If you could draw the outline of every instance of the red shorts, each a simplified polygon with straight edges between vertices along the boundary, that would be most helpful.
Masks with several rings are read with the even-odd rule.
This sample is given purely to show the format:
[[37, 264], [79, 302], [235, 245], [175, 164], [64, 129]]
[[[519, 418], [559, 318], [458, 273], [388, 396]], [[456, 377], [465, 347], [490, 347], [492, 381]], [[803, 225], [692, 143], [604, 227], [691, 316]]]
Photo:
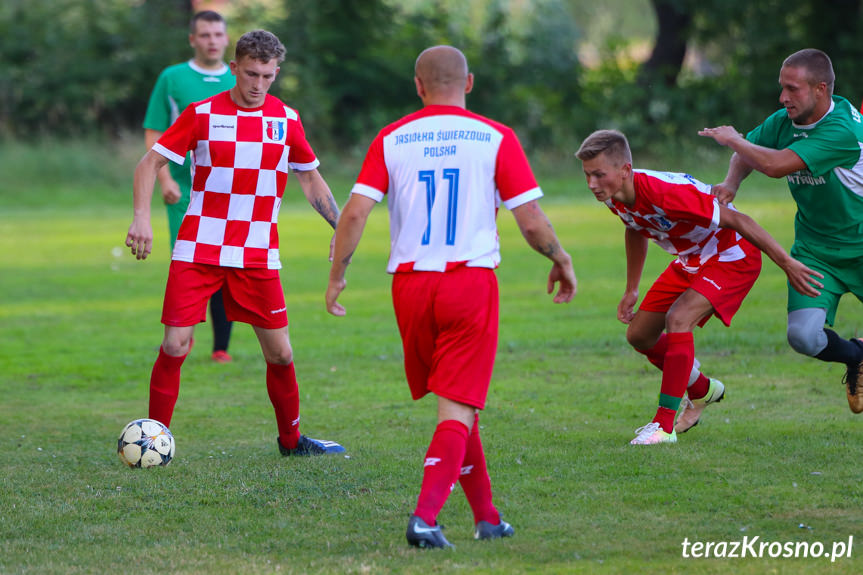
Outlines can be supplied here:
[[285, 301], [278, 270], [254, 268], [249, 269], [225, 267], [177, 261], [171, 261], [163, 306], [162, 323], [168, 326], [182, 327], [189, 326], [205, 321], [207, 303], [212, 295], [221, 287], [227, 319], [246, 323], [267, 329], [279, 329], [288, 325]]
[[686, 272], [677, 260], [672, 262], [654, 283], [645, 296], [639, 308], [644, 311], [666, 313], [683, 292], [690, 288], [702, 295], [709, 301], [714, 309], [714, 313], [703, 318], [698, 325], [702, 326], [710, 319], [711, 315], [716, 315], [727, 327], [760, 274], [761, 268], [761, 252], [752, 246], [746, 246], [747, 253], [745, 258], [730, 262], [722, 262], [712, 259], [695, 273]]
[[492, 269], [461, 266], [451, 271], [443, 272], [411, 272], [394, 274], [392, 290], [395, 313], [403, 343], [406, 375], [413, 399], [418, 399], [430, 392], [442, 397], [480, 409], [484, 408], [492, 374], [497, 347], [498, 333], [498, 287], [495, 273]]

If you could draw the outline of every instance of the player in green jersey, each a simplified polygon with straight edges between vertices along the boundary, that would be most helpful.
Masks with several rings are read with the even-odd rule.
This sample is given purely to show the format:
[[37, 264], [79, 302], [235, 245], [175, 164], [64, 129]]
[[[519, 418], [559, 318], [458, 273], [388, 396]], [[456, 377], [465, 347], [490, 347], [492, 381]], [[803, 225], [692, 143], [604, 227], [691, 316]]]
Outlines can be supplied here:
[[698, 133], [734, 150], [725, 180], [713, 188], [721, 202], [732, 201], [741, 182], [753, 169], [775, 178], [785, 177], [797, 206], [794, 241], [791, 256], [824, 275], [822, 294], [816, 298], [802, 294], [788, 286], [788, 342], [795, 351], [824, 361], [844, 363], [847, 367], [845, 378], [847, 399], [852, 412], [863, 413], [863, 339], [844, 339], [824, 325], [833, 326], [840, 297], [849, 291], [863, 302], [863, 153], [863, 118], [849, 101], [833, 94], [835, 75], [828, 55], [816, 49], [804, 49], [789, 56], [783, 63], [779, 76], [781, 108], [744, 137], [731, 126], [704, 129]]
[[[203, 11], [195, 14], [190, 23], [189, 44], [195, 50], [193, 59], [167, 68], [161, 73], [151, 94], [144, 122], [146, 146], [150, 149], [162, 134], [189, 104], [200, 101], [232, 88], [236, 82], [224, 60], [224, 55], [229, 41], [223, 16], [213, 11]], [[158, 178], [167, 212], [172, 250], [176, 240], [180, 225], [190, 202], [191, 176], [189, 167], [191, 163], [187, 155], [186, 162], [181, 166], [172, 162], [159, 171]], [[212, 360], [223, 363], [232, 361], [227, 351], [232, 325], [226, 318], [221, 291], [217, 291], [210, 300], [210, 308], [214, 338]]]

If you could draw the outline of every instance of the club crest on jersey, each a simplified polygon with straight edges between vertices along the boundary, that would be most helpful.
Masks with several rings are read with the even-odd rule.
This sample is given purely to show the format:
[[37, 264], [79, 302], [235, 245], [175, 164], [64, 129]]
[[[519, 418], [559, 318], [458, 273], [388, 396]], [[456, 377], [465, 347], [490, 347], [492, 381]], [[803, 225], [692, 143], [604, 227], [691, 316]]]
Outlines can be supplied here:
[[275, 142], [280, 142], [284, 139], [285, 133], [285, 122], [280, 120], [268, 120], [266, 123], [266, 135], [269, 140]]
[[674, 223], [667, 219], [667, 217], [663, 214], [649, 214], [642, 217], [652, 224], [656, 228], [665, 231], [667, 231], [674, 227]]

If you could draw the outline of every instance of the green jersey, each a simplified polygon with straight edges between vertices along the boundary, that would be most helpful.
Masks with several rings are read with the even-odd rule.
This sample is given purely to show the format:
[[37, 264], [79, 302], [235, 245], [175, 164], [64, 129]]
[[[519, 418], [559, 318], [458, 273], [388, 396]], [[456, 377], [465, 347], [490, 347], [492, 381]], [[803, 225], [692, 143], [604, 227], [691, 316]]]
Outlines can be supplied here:
[[846, 248], [856, 247], [863, 253], [863, 147], [863, 117], [845, 98], [833, 96], [830, 110], [818, 121], [810, 125], [798, 125], [789, 119], [785, 109], [777, 111], [747, 135], [747, 140], [755, 144], [774, 149], [791, 149], [804, 161], [808, 169], [795, 172], [786, 177], [791, 193], [797, 204], [798, 211], [795, 217], [795, 239], [819, 245]]
[[[164, 132], [189, 104], [200, 101], [232, 88], [235, 84], [235, 80], [227, 64], [218, 70], [212, 71], [201, 68], [191, 60], [167, 68], [161, 73], [151, 94], [143, 126], [143, 128]], [[190, 164], [188, 156], [183, 166], [168, 162], [172, 177], [177, 181], [184, 196], [188, 196], [191, 187]]]

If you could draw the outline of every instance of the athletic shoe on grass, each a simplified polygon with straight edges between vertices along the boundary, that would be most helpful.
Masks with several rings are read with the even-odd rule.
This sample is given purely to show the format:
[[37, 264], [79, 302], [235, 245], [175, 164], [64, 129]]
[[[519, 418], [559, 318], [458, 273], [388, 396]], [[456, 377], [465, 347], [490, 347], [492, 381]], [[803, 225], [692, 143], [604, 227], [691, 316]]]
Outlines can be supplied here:
[[407, 528], [406, 535], [407, 541], [410, 545], [421, 548], [455, 548], [452, 544], [447, 541], [442, 532], [442, 526], [438, 524], [432, 528], [419, 517], [415, 515], [411, 515]]
[[341, 453], [345, 452], [345, 448], [336, 442], [332, 441], [313, 439], [301, 434], [297, 446], [293, 449], [289, 449], [283, 446], [277, 436], [277, 441], [280, 453], [284, 456], [309, 456]]
[[636, 437], [629, 443], [633, 445], [649, 445], [663, 443], [677, 443], [677, 438], [675, 430], [669, 433], [662, 430], [658, 422], [652, 422], [635, 430]]
[[474, 538], [478, 540], [483, 540], [494, 539], [504, 537], [510, 537], [514, 535], [514, 529], [510, 524], [502, 520], [497, 524], [497, 526], [485, 521], [479, 521], [476, 525], [474, 534]]
[[725, 388], [722, 382], [714, 378], [710, 378], [710, 384], [707, 394], [702, 398], [689, 400], [688, 398], [684, 400], [682, 412], [678, 416], [675, 425], [675, 432], [684, 433], [699, 423], [702, 413], [708, 404], [718, 403], [724, 398]]

